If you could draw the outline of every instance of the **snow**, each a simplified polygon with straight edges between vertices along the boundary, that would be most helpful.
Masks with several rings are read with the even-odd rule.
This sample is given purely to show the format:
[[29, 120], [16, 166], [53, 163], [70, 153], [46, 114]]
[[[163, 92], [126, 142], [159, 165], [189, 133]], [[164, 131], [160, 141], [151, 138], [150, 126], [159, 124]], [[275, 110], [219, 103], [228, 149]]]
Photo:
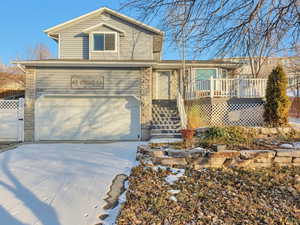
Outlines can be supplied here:
[[287, 149], [293, 148], [295, 147], [291, 144], [282, 144], [278, 147], [285, 148], [289, 148]]
[[184, 141], [180, 138], [152, 138], [150, 141], [150, 143], [156, 144], [165, 143], [176, 143]]
[[180, 193], [180, 190], [169, 190], [168, 192], [172, 194], [176, 194]]
[[297, 90], [295, 89], [288, 89], [287, 92], [287, 96], [292, 97], [298, 97]]
[[30, 144], [21, 146], [14, 150], [8, 151], [0, 154], [0, 216], [1, 224], [6, 225], [63, 225], [76, 224], [85, 225], [96, 224], [101, 222], [98, 217], [103, 214], [108, 214], [102, 208], [105, 204], [104, 200], [114, 177], [120, 173], [129, 174], [132, 167], [136, 165], [135, 157], [137, 146], [141, 143], [135, 142], [117, 142], [119, 143], [99, 144]]
[[175, 183], [178, 179], [184, 175], [185, 171], [184, 169], [176, 169], [172, 168], [172, 170], [171, 168], [172, 174], [168, 175], [165, 179], [166, 182], [171, 185]]
[[294, 148], [299, 148], [300, 150], [300, 142], [294, 142], [293, 144]]
[[299, 127], [300, 129], [300, 118], [294, 118], [290, 117], [289, 120], [290, 125], [294, 126], [295, 127]]
[[106, 213], [110, 215], [102, 222], [103, 224], [104, 225], [114, 225], [121, 208], [121, 206], [126, 200], [126, 193], [129, 186], [128, 181], [126, 181], [124, 187], [127, 190], [119, 196], [119, 205], [114, 208], [110, 210], [107, 210]]
[[174, 196], [170, 196], [170, 198], [169, 199], [173, 201], [177, 202], [177, 198]]
[[294, 143], [282, 144], [278, 147], [284, 148], [291, 149], [299, 149], [300, 147], [300, 142], [292, 142]]

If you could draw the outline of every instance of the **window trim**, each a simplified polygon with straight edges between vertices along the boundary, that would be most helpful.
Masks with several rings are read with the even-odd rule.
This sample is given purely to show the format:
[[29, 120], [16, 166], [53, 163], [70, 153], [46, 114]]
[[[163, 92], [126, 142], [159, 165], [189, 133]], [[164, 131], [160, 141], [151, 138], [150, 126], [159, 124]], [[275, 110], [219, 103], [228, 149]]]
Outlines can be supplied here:
[[[114, 53], [118, 52], [118, 33], [116, 32], [99, 31], [98, 31], [94, 32], [91, 32], [90, 35], [90, 49], [91, 49], [90, 51], [95, 53], [99, 53], [99, 52], [103, 53], [114, 52]], [[115, 38], [115, 50], [94, 50], [94, 34], [114, 34]], [[105, 35], [104, 37], [104, 45], [105, 43]], [[104, 47], [105, 49], [105, 46]]]

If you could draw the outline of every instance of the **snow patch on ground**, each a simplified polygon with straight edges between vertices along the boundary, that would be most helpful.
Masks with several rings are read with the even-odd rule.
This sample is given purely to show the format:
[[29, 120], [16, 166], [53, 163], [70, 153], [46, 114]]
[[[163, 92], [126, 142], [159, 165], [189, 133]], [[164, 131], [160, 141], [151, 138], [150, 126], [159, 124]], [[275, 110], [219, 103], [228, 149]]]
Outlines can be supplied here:
[[[98, 217], [107, 212], [101, 208], [106, 204], [104, 200], [114, 177], [119, 174], [130, 174], [131, 168], [137, 164], [135, 160], [137, 146], [142, 143], [136, 142], [116, 142], [118, 143], [100, 144], [35, 144], [23, 145], [14, 150], [8, 151], [0, 154], [0, 223], [4, 225], [21, 225], [25, 224], [42, 225], [97, 224], [101, 222]], [[111, 216], [112, 220], [116, 217]]]
[[165, 179], [166, 182], [171, 185], [175, 183], [178, 179], [184, 175], [185, 171], [184, 169], [176, 169], [172, 168], [172, 170], [171, 168], [172, 174], [168, 175]]
[[177, 202], [177, 198], [174, 196], [170, 196], [170, 198], [169, 199], [173, 201]]
[[176, 194], [180, 193], [180, 190], [169, 190], [168, 192], [172, 194]]
[[109, 216], [101, 223], [104, 225], [114, 225], [117, 218], [119, 214], [121, 209], [121, 205], [125, 203], [126, 201], [126, 193], [128, 189], [129, 185], [128, 181], [126, 181], [124, 187], [127, 190], [119, 196], [119, 204], [114, 208], [106, 211], [106, 212]]

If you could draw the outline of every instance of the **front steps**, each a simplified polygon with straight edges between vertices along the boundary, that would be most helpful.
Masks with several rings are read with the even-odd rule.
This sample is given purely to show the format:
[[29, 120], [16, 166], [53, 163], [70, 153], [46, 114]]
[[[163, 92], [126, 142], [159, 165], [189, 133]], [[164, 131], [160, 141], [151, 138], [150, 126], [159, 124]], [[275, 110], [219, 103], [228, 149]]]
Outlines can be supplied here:
[[176, 100], [153, 100], [152, 103], [152, 116], [153, 120], [152, 121], [151, 138], [181, 138], [181, 132], [180, 134], [181, 127], [179, 114], [178, 112]]

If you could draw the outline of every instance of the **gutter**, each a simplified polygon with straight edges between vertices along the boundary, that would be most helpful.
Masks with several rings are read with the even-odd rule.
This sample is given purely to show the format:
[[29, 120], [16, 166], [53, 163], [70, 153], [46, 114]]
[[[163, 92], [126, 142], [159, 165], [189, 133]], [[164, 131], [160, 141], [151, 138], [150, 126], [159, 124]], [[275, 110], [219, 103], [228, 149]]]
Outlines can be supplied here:
[[74, 67], [112, 67], [116, 68], [125, 67], [134, 68], [149, 67], [153, 66], [154, 62], [106, 62], [86, 61], [85, 62], [79, 61], [12, 61], [12, 64], [23, 65], [23, 66], [44, 67], [50, 67], [48, 66], [55, 67], [69, 67], [67, 66]]

